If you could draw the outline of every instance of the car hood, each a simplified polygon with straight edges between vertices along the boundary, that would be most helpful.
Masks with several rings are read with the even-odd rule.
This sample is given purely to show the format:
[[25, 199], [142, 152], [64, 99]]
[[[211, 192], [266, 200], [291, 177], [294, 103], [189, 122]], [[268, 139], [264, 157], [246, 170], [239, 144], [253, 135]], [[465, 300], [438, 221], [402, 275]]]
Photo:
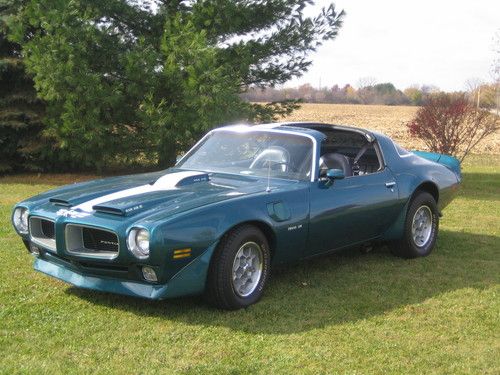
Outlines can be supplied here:
[[[82, 217], [93, 215], [110, 215], [126, 217], [139, 215], [146, 216], [160, 212], [168, 214], [178, 213], [212, 203], [266, 191], [267, 179], [247, 176], [224, 174], [208, 174], [204, 172], [194, 171], [171, 170], [160, 173], [105, 179], [66, 187], [44, 195], [43, 204], [45, 209], [50, 208], [57, 211], [57, 216]], [[289, 181], [279, 180], [273, 180], [273, 186], [279, 190], [285, 187]]]

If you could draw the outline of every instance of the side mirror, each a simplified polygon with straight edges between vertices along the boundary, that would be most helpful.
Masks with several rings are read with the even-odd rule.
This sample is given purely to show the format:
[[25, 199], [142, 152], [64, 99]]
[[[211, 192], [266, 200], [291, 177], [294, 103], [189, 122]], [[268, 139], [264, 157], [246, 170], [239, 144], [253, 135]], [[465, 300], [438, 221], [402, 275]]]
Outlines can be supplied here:
[[327, 172], [327, 178], [331, 180], [340, 179], [344, 179], [345, 177], [343, 170], [339, 169], [329, 169]]
[[329, 169], [326, 174], [326, 177], [324, 177], [320, 180], [324, 182], [323, 186], [328, 188], [329, 187], [334, 184], [334, 180], [342, 179], [346, 177], [342, 169]]

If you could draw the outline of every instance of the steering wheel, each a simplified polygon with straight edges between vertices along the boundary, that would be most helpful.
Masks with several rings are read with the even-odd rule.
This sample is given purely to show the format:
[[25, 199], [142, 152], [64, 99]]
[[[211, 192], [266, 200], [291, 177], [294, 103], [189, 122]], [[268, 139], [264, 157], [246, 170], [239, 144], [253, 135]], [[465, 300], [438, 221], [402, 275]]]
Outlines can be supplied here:
[[290, 156], [288, 151], [282, 147], [278, 146], [273, 146], [263, 150], [253, 161], [249, 167], [249, 169], [255, 169], [272, 168], [273, 165], [279, 165], [281, 172], [288, 172], [290, 165]]

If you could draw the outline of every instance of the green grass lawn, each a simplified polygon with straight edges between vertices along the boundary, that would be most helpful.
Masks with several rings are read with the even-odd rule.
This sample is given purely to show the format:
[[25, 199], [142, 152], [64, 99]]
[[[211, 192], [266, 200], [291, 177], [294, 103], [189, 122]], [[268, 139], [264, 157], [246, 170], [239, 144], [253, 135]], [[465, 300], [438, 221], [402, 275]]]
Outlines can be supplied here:
[[246, 310], [231, 312], [217, 311], [205, 305], [200, 298], [186, 298], [157, 302], [80, 290], [36, 272], [31, 268], [32, 259], [9, 224], [13, 203], [79, 176], [14, 176], [0, 179], [0, 371], [4, 373], [172, 373], [323, 373], [366, 374], [379, 373], [500, 374], [500, 157], [471, 156], [464, 166], [464, 183], [459, 197], [445, 210], [437, 246], [432, 255], [423, 259], [405, 260], [392, 257], [385, 246], [366, 254], [351, 250], [275, 271], [262, 301]]

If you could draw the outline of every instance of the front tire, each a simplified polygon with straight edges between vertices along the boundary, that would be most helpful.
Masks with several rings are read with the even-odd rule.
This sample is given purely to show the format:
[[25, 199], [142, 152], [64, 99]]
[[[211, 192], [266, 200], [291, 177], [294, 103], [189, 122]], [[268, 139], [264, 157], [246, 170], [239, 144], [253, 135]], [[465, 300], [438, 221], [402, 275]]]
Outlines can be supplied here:
[[433, 249], [435, 245], [439, 228], [439, 215], [436, 202], [433, 196], [426, 192], [419, 192], [412, 200], [408, 209], [405, 221], [404, 233], [403, 238], [391, 244], [392, 252], [396, 255], [405, 258], [410, 258], [423, 257], [429, 255]]
[[205, 298], [211, 304], [221, 309], [234, 310], [246, 307], [257, 302], [261, 297], [269, 276], [270, 262], [270, 252], [267, 239], [259, 229], [251, 225], [243, 225], [232, 230], [222, 238], [212, 258], [207, 279]]

